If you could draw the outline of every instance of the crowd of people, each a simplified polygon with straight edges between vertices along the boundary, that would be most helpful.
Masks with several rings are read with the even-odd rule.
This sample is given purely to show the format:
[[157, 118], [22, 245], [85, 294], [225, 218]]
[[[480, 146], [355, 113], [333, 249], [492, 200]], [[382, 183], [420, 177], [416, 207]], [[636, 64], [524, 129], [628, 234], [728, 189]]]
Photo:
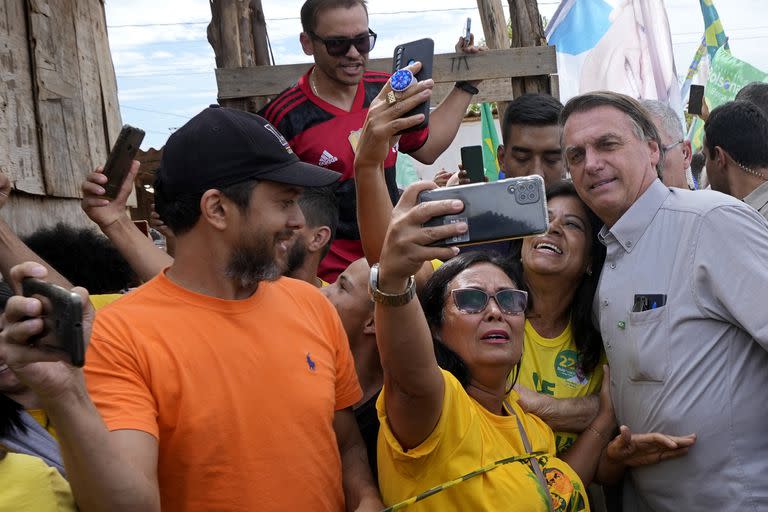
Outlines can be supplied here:
[[[768, 84], [749, 84], [731, 101], [706, 114], [704, 151], [694, 155], [677, 113], [666, 105], [602, 90], [574, 97], [564, 105], [547, 94], [526, 94], [510, 102], [502, 119], [498, 160], [504, 177], [540, 175], [545, 181], [549, 228], [544, 235], [468, 248], [433, 244], [467, 232], [466, 222], [424, 227], [431, 217], [461, 212], [461, 200], [418, 202], [418, 193], [467, 180], [457, 169], [398, 190], [394, 168], [398, 150], [430, 164], [451, 144], [479, 83], [460, 82], [418, 131], [423, 115], [406, 115], [432, 95], [431, 79], [393, 90], [389, 75], [365, 70], [375, 40], [364, 0], [306, 0], [301, 11], [301, 45], [316, 65], [256, 114], [211, 105], [169, 137], [156, 178], [153, 224], [168, 240], [164, 251], [136, 227], [125, 212], [139, 164], [135, 162], [115, 199], [106, 199], [101, 167], [84, 180], [82, 209], [102, 233], [60, 225], [21, 239], [1, 219], [0, 447], [0, 510], [69, 511], [433, 510], [608, 511], [768, 510], [768, 442], [762, 431], [768, 381], [768, 317], [762, 311], [768, 278]], [[86, 365], [79, 369], [42, 341], [57, 342], [44, 328], [44, 304], [19, 292], [26, 276], [70, 288], [82, 299]], [[0, 173], [0, 208], [13, 190], [9, 179]], [[472, 53], [484, 50], [461, 38], [456, 50]]]

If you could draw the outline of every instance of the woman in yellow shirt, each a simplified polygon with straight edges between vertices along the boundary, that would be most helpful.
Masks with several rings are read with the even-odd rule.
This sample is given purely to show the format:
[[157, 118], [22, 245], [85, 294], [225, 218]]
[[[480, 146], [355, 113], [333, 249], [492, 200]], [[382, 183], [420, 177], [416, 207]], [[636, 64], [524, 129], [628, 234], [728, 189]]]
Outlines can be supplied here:
[[[365, 255], [373, 264], [369, 286], [375, 306], [376, 335], [384, 374], [384, 387], [377, 404], [381, 426], [378, 445], [379, 484], [384, 503], [391, 506], [452, 480], [460, 483], [425, 495], [410, 507], [414, 510], [464, 511], [469, 510], [590, 510], [584, 489], [597, 471], [619, 473], [625, 465], [647, 463], [685, 454], [687, 440], [655, 434], [643, 435], [642, 444], [622, 426], [622, 434], [608, 444], [615, 422], [607, 386], [602, 387], [599, 413], [562, 460], [556, 458], [553, 432], [545, 423], [516, 404], [517, 395], [507, 389], [507, 377], [521, 359], [527, 297], [519, 269], [485, 253], [469, 253], [456, 257], [459, 249], [430, 246], [433, 241], [461, 235], [467, 228], [463, 222], [425, 229], [422, 225], [433, 216], [459, 213], [464, 205], [455, 201], [437, 201], [416, 205], [420, 191], [435, 187], [435, 183], [421, 182], [407, 188], [393, 211], [384, 183], [383, 163], [400, 132], [423, 121], [422, 115], [400, 117], [428, 98], [432, 84], [427, 81], [395, 94], [388, 83], [370, 105], [355, 161], [357, 188], [358, 218]], [[422, 299], [424, 310], [415, 298], [415, 275], [428, 260], [450, 260], [428, 280]], [[493, 462], [518, 457], [526, 459], [493, 466]], [[461, 478], [471, 472], [477, 472], [475, 477]], [[409, 67], [417, 72], [419, 63]]]
[[0, 447], [0, 498], [0, 512], [20, 512], [24, 511], [37, 512], [73, 512], [77, 510], [69, 485], [57, 470], [45, 464], [41, 459], [28, 455], [7, 452], [4, 448]]
[[598, 395], [603, 377], [602, 366], [605, 362], [600, 333], [593, 324], [592, 304], [605, 255], [605, 247], [598, 241], [597, 234], [602, 224], [578, 196], [571, 181], [559, 181], [547, 187], [547, 203], [549, 214], [549, 229], [546, 234], [523, 239], [521, 253], [524, 281], [530, 295], [525, 325], [525, 343], [519, 371], [512, 375], [517, 378], [515, 390], [520, 394], [519, 404], [527, 411], [537, 415], [555, 431], [557, 453], [563, 453], [574, 443], [578, 433], [585, 430], [598, 412]]

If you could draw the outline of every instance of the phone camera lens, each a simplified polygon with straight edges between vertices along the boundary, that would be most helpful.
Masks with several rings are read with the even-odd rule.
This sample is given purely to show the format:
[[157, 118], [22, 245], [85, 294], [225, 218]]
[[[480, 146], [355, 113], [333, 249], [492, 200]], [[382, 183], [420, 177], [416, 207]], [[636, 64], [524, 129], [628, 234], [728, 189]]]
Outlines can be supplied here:
[[535, 190], [534, 189], [534, 185], [533, 184], [529, 184], [528, 186], [528, 190], [531, 191]]
[[508, 188], [508, 192], [510, 193], [514, 193], [515, 191], [515, 189], [513, 185], [510, 185]]
[[523, 193], [523, 194], [520, 195], [520, 199], [522, 200], [526, 200], [527, 199], [527, 195]]

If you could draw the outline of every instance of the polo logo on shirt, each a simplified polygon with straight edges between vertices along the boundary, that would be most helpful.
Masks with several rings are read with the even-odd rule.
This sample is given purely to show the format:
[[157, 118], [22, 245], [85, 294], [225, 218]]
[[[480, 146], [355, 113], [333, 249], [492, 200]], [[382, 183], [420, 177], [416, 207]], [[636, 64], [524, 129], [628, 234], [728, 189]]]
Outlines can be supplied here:
[[328, 151], [324, 150], [319, 160], [318, 165], [326, 167], [338, 161], [338, 158], [333, 155]]
[[309, 370], [313, 372], [317, 371], [316, 370], [316, 364], [311, 358], [311, 357], [310, 353], [306, 353], [306, 361], [308, 365]]

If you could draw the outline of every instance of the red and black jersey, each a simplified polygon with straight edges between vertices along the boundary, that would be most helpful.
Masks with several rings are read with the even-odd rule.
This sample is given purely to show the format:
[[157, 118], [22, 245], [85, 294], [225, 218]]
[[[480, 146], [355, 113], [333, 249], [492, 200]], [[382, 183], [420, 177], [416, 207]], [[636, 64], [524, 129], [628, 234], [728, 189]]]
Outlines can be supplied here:
[[[390, 77], [386, 73], [366, 71], [359, 85], [351, 110], [347, 112], [314, 95], [310, 86], [310, 69], [296, 84], [282, 92], [259, 112], [282, 133], [301, 160], [339, 172], [342, 176], [336, 190], [340, 211], [339, 225], [336, 236], [329, 253], [320, 265], [319, 276], [330, 283], [353, 261], [363, 256], [356, 216], [356, 201], [354, 179], [354, 165], [355, 151], [369, 105]], [[395, 178], [396, 174], [395, 167], [398, 150], [407, 153], [416, 151], [427, 141], [428, 127], [423, 130], [407, 133], [401, 137], [398, 146], [392, 149], [385, 162], [385, 178], [393, 205], [397, 200], [399, 194]]]

